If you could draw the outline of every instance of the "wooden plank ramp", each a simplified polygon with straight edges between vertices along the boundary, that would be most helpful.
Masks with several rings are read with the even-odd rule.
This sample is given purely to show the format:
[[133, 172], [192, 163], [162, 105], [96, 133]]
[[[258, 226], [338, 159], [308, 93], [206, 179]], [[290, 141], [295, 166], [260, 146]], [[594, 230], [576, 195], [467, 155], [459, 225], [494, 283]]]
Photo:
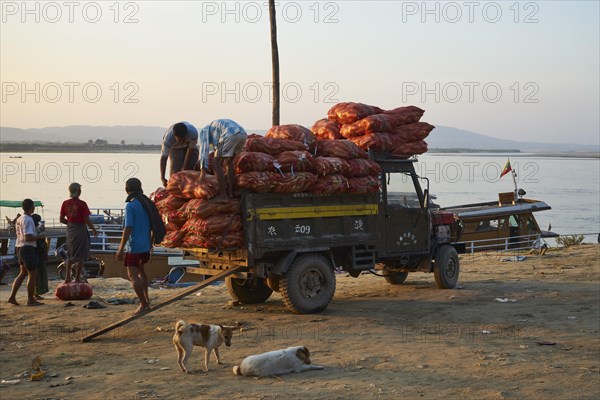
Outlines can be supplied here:
[[170, 304], [210, 285], [215, 282], [232, 274], [245, 267], [241, 266], [238, 266], [225, 270], [219, 274], [213, 276], [191, 287], [187, 288], [183, 291], [153, 306], [146, 310], [123, 319], [82, 338], [82, 342], [89, 342], [94, 338], [104, 334], [112, 330], [122, 326], [132, 321]]

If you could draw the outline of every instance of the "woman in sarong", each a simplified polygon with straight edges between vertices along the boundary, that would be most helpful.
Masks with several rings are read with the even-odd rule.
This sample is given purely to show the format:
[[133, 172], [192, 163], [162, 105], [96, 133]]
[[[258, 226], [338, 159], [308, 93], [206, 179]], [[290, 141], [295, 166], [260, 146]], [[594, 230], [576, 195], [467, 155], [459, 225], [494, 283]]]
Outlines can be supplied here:
[[[49, 292], [47, 270], [48, 248], [46, 238], [41, 238], [36, 241], [36, 251], [38, 255], [38, 263], [36, 285], [34, 292], [34, 298], [37, 300], [43, 300], [42, 295]], [[35, 213], [31, 216], [34, 222], [37, 234], [39, 234], [45, 230], [40, 224], [41, 216]]]
[[84, 262], [89, 260], [90, 244], [90, 238], [87, 226], [92, 230], [94, 237], [97, 237], [97, 232], [89, 217], [91, 213], [86, 203], [79, 198], [81, 194], [81, 185], [77, 183], [71, 183], [69, 186], [70, 199], [64, 201], [61, 207], [60, 216], [60, 222], [67, 225], [67, 250], [68, 256], [67, 265], [66, 282], [71, 282], [71, 267], [74, 263], [76, 267], [76, 281], [81, 282], [81, 272]]

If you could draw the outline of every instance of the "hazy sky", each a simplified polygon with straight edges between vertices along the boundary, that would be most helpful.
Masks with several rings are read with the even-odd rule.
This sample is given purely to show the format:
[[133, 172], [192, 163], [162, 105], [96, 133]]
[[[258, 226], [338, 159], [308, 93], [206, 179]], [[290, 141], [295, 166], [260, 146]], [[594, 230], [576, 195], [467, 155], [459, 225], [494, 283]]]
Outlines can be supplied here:
[[[325, 116], [328, 109], [338, 101], [359, 101], [389, 108], [412, 104], [427, 110], [422, 120], [513, 140], [599, 144], [600, 74], [599, 52], [599, 2], [595, 1], [505, 1], [412, 2], [408, 1], [310, 1], [278, 2], [278, 34], [282, 89], [281, 122], [308, 125]], [[232, 118], [250, 130], [271, 127], [270, 83], [271, 65], [268, 9], [264, 0], [256, 1], [119, 1], [69, 1], [43, 2], [1, 1], [0, 66], [2, 89], [0, 125], [23, 128], [72, 125], [138, 125], [167, 126], [182, 119], [201, 126], [217, 118]]]

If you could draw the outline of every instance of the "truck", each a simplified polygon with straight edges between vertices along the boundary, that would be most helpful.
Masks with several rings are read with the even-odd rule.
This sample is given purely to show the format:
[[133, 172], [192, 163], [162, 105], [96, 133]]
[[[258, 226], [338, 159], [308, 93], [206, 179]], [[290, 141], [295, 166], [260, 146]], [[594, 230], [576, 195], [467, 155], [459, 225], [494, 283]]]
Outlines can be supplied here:
[[[238, 270], [226, 278], [226, 286], [231, 298], [243, 304], [264, 303], [274, 291], [280, 293], [287, 308], [294, 313], [302, 314], [317, 313], [325, 310], [333, 298], [336, 287], [336, 272], [345, 271], [352, 277], [359, 277], [365, 270], [381, 276], [390, 284], [402, 284], [412, 271], [433, 272], [437, 286], [441, 288], [455, 288], [459, 275], [459, 252], [464, 252], [464, 246], [456, 245], [461, 231], [461, 224], [455, 214], [434, 209], [429, 199], [429, 180], [418, 176], [414, 167], [415, 159], [399, 160], [374, 156], [371, 152], [370, 157], [381, 166], [380, 189], [377, 193], [324, 195], [303, 193], [242, 193], [241, 202], [245, 247], [234, 249], [218, 249], [190, 248], [184, 249], [186, 257], [199, 260], [199, 267], [188, 267], [189, 272], [207, 275], [216, 275], [234, 267]], [[389, 191], [391, 179], [395, 190]], [[422, 188], [421, 181], [427, 184]]]

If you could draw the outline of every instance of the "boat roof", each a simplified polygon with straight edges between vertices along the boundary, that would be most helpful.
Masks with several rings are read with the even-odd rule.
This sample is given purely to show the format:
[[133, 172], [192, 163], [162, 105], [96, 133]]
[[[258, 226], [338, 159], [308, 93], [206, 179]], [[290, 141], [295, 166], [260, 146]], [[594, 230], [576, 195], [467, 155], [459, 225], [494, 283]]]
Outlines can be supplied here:
[[[23, 200], [0, 200], [0, 207], [21, 208]], [[34, 206], [37, 207], [43, 207], [43, 203], [40, 201], [34, 201]]]
[[470, 218], [485, 217], [502, 216], [532, 212], [542, 211], [552, 209], [549, 205], [542, 201], [534, 200], [524, 200], [514, 204], [504, 204], [500, 205], [496, 202], [478, 203], [447, 207], [441, 208], [441, 210], [453, 212], [461, 218]]

